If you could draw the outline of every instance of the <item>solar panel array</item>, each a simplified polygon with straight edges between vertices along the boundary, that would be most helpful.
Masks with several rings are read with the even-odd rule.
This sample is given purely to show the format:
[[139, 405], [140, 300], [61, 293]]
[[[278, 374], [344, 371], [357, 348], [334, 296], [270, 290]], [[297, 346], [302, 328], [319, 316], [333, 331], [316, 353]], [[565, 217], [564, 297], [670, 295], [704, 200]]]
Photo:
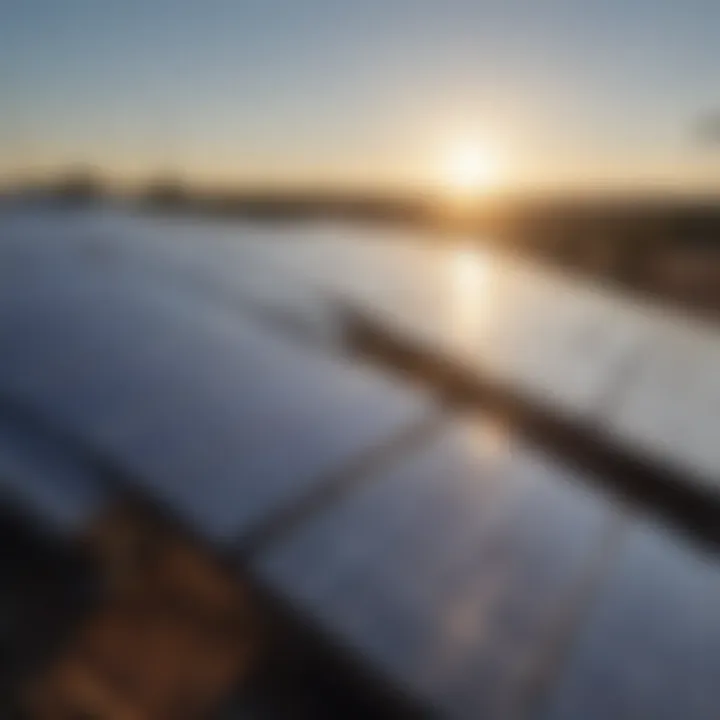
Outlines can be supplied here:
[[[287, 231], [100, 218], [56, 231], [38, 221], [6, 225], [0, 249], [0, 399], [21, 413], [0, 417], [0, 473], [3, 493], [58, 517], [57, 526], [76, 527], [123, 491], [138, 492], [230, 558], [307, 625], [417, 704], [447, 717], [630, 718], [715, 718], [718, 698], [713, 683], [720, 660], [720, 574], [716, 558], [598, 487], [597, 480], [521, 437], [482, 407], [465, 419], [439, 407], [428, 391], [344, 354], [338, 298], [387, 328], [565, 413], [592, 422], [611, 437], [688, 471], [691, 481], [711, 484], [718, 475], [718, 455], [711, 436], [718, 383], [712, 371], [719, 340], [711, 328], [674, 319], [646, 305], [558, 275], [474, 250], [425, 245], [394, 237], [374, 239], [329, 226]], [[98, 476], [97, 467], [113, 467], [112, 477]]]

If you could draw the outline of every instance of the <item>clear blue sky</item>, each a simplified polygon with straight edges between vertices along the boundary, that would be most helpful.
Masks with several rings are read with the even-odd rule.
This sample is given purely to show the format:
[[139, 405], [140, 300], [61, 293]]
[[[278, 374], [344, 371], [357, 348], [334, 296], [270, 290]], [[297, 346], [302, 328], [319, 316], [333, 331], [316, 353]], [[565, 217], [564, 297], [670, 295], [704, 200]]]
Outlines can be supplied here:
[[708, 159], [689, 142], [693, 119], [720, 104], [720, 0], [0, 0], [0, 175], [29, 167], [50, 168], [77, 161], [94, 163], [121, 177], [140, 177], [161, 168], [180, 168], [201, 179], [276, 182], [416, 183], [431, 180], [446, 146], [460, 139], [485, 145], [501, 158], [507, 182], [526, 184], [675, 181], [692, 185], [720, 174], [720, 158]]

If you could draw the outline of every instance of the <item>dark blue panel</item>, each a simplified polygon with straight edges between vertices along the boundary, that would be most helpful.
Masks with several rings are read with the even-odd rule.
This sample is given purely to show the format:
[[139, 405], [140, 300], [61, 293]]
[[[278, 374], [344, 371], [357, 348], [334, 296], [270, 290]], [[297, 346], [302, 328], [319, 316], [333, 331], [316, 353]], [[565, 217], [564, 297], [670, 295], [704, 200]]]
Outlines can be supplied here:
[[226, 540], [242, 534], [275, 509], [286, 506], [321, 479], [426, 414], [427, 400], [366, 368], [346, 364], [271, 335], [231, 307], [220, 306], [152, 274], [117, 268], [112, 262], [81, 263], [63, 253], [47, 250], [0, 270], [0, 391], [18, 398], [48, 420], [104, 454], [137, 479], [140, 488], [169, 505], [175, 513], [212, 538]]
[[611, 510], [605, 502], [568, 481], [569, 474], [539, 454], [521, 446], [504, 447], [491, 432], [468, 427], [453, 430], [361, 488], [284, 541], [270, 548], [254, 563], [257, 574], [277, 595], [288, 600], [308, 622], [315, 623], [407, 693], [452, 717], [509, 717], [516, 710], [530, 670], [550, 649], [566, 610], [574, 607], [578, 586], [591, 572], [600, 547], [611, 529]]
[[40, 428], [32, 428], [20, 418], [5, 414], [0, 402], [0, 498], [18, 504], [40, 522], [57, 531], [73, 533], [84, 530], [109, 504], [111, 497], [106, 478], [100, 477], [90, 464], [57, 439], [48, 437]]
[[706, 556], [663, 528], [642, 526], [632, 532], [627, 547], [602, 593], [597, 599], [585, 628], [579, 637], [559, 686], [550, 699], [550, 709], [542, 716], [554, 720], [624, 720], [710, 720], [718, 717], [720, 706], [720, 566], [716, 558]]
[[57, 267], [91, 267], [101, 265], [106, 272], [149, 275], [157, 282], [180, 289], [188, 295], [225, 308], [260, 311], [282, 321], [285, 326], [312, 340], [338, 345], [342, 334], [339, 314], [317, 291], [284, 269], [280, 254], [287, 251], [287, 243], [281, 243], [267, 231], [249, 224], [225, 225], [207, 222], [174, 221], [115, 213], [88, 213], [81, 216], [56, 216], [51, 225], [48, 218], [28, 218], [22, 223], [3, 222], [0, 214], [0, 252], [5, 270], [13, 265], [51, 262]]

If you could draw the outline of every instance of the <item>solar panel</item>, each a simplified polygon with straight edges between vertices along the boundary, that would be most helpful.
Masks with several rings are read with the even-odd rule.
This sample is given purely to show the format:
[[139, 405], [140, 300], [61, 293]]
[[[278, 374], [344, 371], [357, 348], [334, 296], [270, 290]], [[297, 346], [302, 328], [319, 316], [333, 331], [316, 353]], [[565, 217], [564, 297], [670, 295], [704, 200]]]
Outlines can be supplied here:
[[504, 450], [497, 447], [481, 426], [454, 426], [425, 447], [368, 482], [285, 539], [269, 546], [252, 567], [276, 596], [287, 600], [302, 620], [313, 623], [411, 697], [451, 717], [508, 717], [516, 707], [533, 666], [551, 650], [559, 624], [575, 603], [577, 590], [594, 566], [597, 555], [614, 523], [610, 505], [574, 484], [570, 473], [530, 448], [515, 445]]
[[342, 342], [342, 323], [337, 311], [315, 288], [288, 273], [263, 247], [273, 238], [267, 238], [260, 228], [249, 233], [223, 233], [206, 224], [204, 230], [188, 222], [173, 222], [129, 216], [108, 216], [101, 214], [93, 219], [60, 222], [58, 232], [52, 228], [16, 226], [4, 221], [0, 235], [0, 249], [5, 266], [53, 265], [57, 268], [96, 270], [99, 264], [107, 272], [145, 275], [205, 303], [213, 303], [226, 310], [234, 307], [244, 313], [252, 311], [282, 323], [286, 329], [331, 348], [339, 347]]
[[673, 535], [664, 528], [642, 522], [634, 528], [605, 586], [593, 603], [584, 626], [576, 639], [557, 688], [550, 695], [546, 709], [537, 716], [552, 720], [619, 718], [650, 718], [661, 720], [681, 717], [703, 720], [717, 717], [717, 680], [720, 669], [720, 570], [717, 559]]
[[662, 466], [669, 465], [694, 480], [714, 487], [720, 468], [720, 454], [711, 429], [720, 409], [720, 386], [716, 370], [720, 353], [720, 336], [712, 326], [592, 282], [462, 245], [412, 242], [406, 237], [363, 237], [337, 229], [334, 239], [327, 233], [316, 239], [286, 247], [286, 261], [322, 287], [327, 287], [387, 331], [448, 358], [494, 382], [500, 382], [555, 411], [589, 421], [611, 441]]
[[75, 533], [84, 531], [89, 524], [111, 501], [112, 495], [103, 478], [99, 476], [82, 455], [74, 454], [72, 448], [58, 438], [51, 438], [38, 427], [33, 427], [18, 416], [2, 412], [0, 416], [0, 495], [7, 504], [18, 505], [38, 521], [61, 533]]
[[615, 438], [622, 443], [642, 449], [662, 463], [685, 471], [697, 481], [716, 488], [720, 474], [720, 445], [717, 441], [717, 423], [720, 413], [720, 335], [707, 331], [702, 326], [665, 320], [656, 330], [653, 340], [631, 378], [625, 385], [608, 417], [608, 425]]
[[[283, 313], [319, 336], [334, 337], [334, 297], [346, 301], [380, 326], [548, 406], [593, 423], [614, 441], [713, 484], [720, 462], [714, 431], [718, 412], [717, 333], [557, 274], [468, 250], [413, 245], [393, 234], [377, 239], [327, 226], [262, 235], [254, 226], [205, 231], [126, 218], [118, 226], [107, 216], [48, 235], [49, 226], [37, 223], [29, 237], [2, 241], [0, 257], [0, 399], [27, 410], [26, 419], [0, 415], [0, 492], [65, 531], [82, 527], [115, 495], [82, 458], [85, 451], [100, 458], [137, 492], [163, 507], [190, 529], [251, 565], [252, 575], [313, 632], [330, 635], [340, 647], [420, 704], [450, 717], [507, 717], [526, 709], [546, 720], [604, 717], [711, 717], [720, 641], [717, 562], [662, 528], [631, 517], [596, 490], [584, 475], [480, 417], [475, 423], [445, 418], [446, 429], [432, 436], [428, 420], [438, 419], [432, 400], [395, 377], [290, 340], [254, 311], [259, 308]], [[415, 441], [377, 467], [357, 463], [408, 435]], [[298, 510], [292, 522], [276, 524], [274, 533], [258, 532]], [[322, 503], [306, 503], [330, 488], [339, 489]], [[613, 545], [620, 526], [628, 531], [625, 544]], [[538, 688], [548, 690], [543, 707], [535, 707]]]
[[562, 274], [544, 271], [467, 246], [412, 243], [409, 239], [344, 241], [339, 237], [335, 242], [321, 241], [297, 244], [287, 249], [291, 263], [295, 255], [302, 256], [297, 263], [308, 276], [329, 287], [390, 332], [427, 346], [432, 352], [444, 352], [465, 366], [490, 375], [494, 380], [512, 384], [534, 398], [551, 402], [560, 410], [578, 414], [593, 412], [613, 382], [614, 374], [642, 337], [636, 317], [601, 291], [570, 280]]
[[429, 410], [428, 399], [365, 367], [349, 365], [273, 335], [231, 307], [221, 308], [158, 278], [100, 263], [55, 262], [51, 254], [49, 263], [32, 263], [7, 275], [0, 288], [0, 343], [5, 350], [0, 358], [0, 391], [12, 394], [44, 418], [117, 463], [146, 492], [164, 502], [183, 519], [211, 538], [223, 540], [240, 535], [278, 506], [283, 506], [359, 455], [425, 417]]

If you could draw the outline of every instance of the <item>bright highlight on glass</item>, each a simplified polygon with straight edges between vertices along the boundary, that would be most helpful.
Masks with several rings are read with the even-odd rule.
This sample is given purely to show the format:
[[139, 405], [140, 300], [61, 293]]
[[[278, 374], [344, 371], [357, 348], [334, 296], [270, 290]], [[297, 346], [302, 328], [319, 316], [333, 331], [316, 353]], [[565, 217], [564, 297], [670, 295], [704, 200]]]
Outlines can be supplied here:
[[487, 320], [489, 275], [492, 270], [489, 258], [471, 242], [460, 244], [452, 250], [451, 261], [449, 265], [449, 291], [448, 295], [450, 299], [448, 325], [450, 341], [457, 350], [477, 349], [480, 336]]

